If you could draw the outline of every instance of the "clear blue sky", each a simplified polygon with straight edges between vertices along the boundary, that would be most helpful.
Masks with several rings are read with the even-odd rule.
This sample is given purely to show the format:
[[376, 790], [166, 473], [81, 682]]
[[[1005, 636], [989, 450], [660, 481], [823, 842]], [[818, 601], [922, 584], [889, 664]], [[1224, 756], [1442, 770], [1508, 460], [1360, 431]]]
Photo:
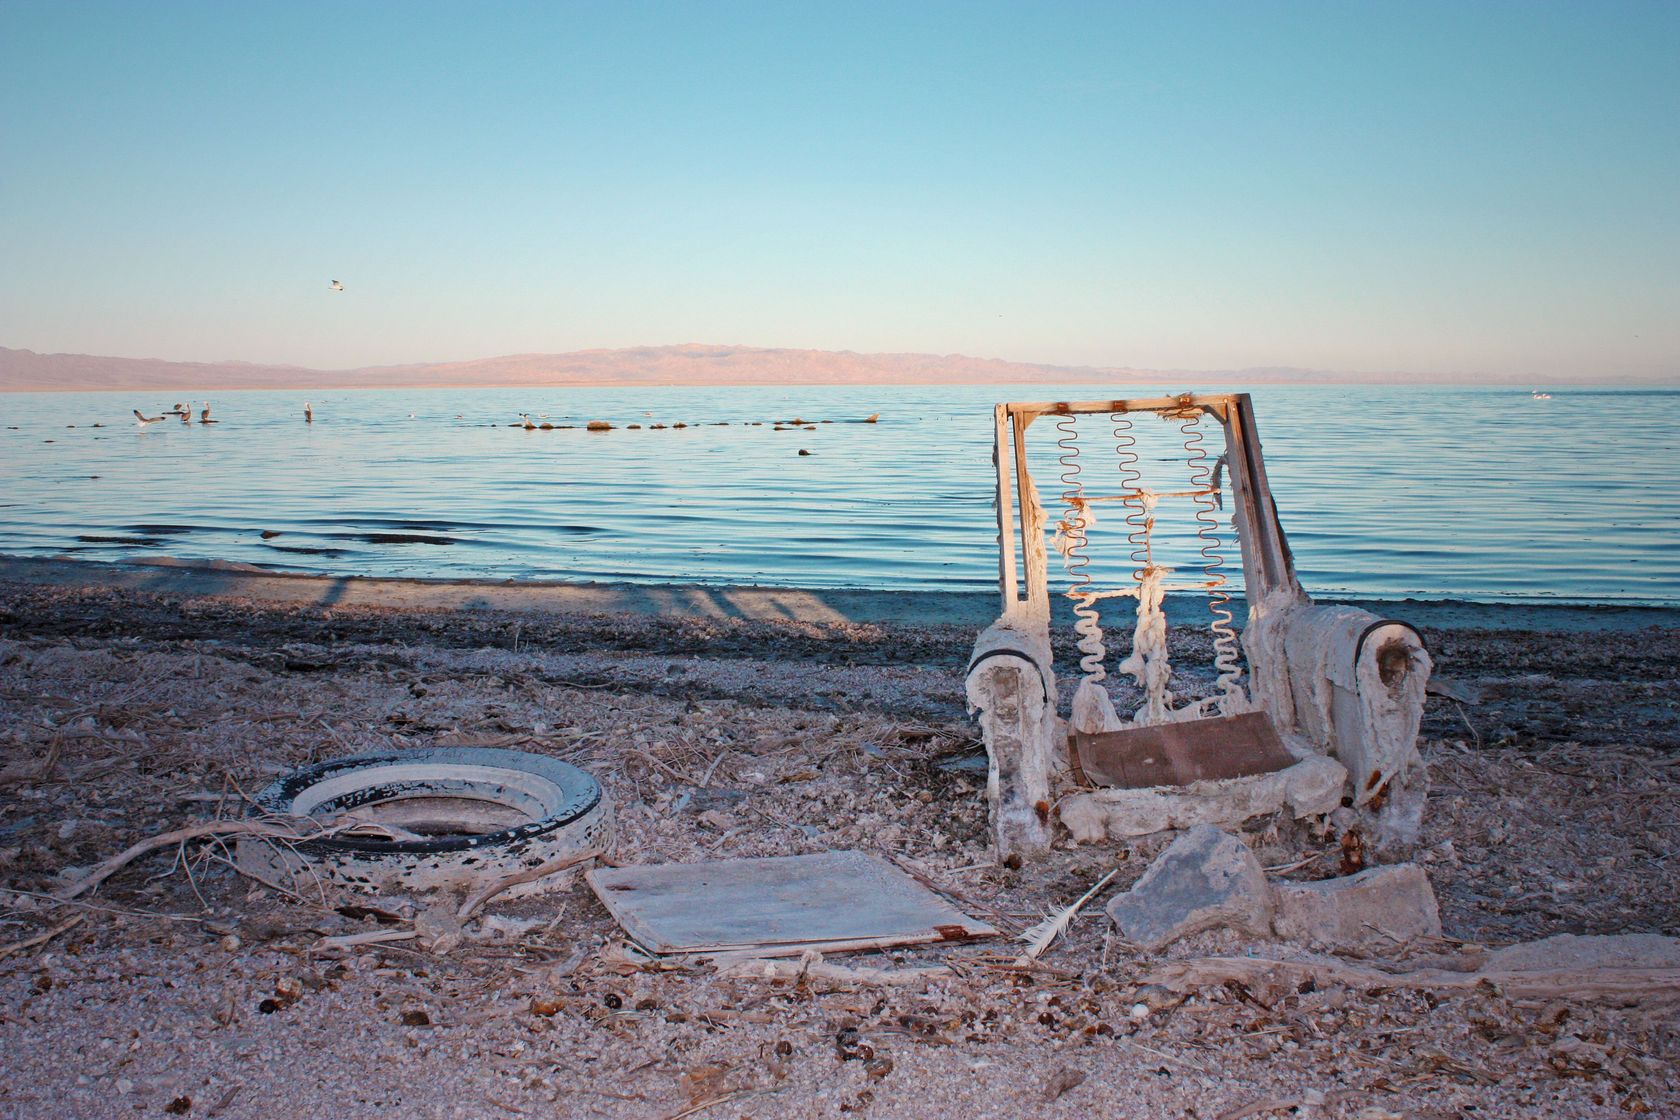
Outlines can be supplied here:
[[1059, 363], [1207, 369], [1267, 365], [1576, 377], [1680, 371], [1680, 3], [1627, 3], [827, 4], [67, 2], [0, 2], [0, 345], [58, 351], [340, 366], [689, 341], [835, 349], [951, 352]]

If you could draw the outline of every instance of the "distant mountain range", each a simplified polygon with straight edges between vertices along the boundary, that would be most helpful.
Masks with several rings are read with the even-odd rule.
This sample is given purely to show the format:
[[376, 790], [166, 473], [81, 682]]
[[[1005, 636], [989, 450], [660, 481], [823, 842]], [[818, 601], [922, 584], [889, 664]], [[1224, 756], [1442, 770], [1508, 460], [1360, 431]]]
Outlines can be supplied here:
[[[560, 354], [523, 354], [466, 361], [327, 370], [232, 361], [205, 363], [50, 353], [0, 347], [0, 391], [76, 390], [215, 391], [258, 389], [306, 389], [573, 386], [1056, 383], [1081, 384], [1123, 383], [1201, 387], [1209, 385], [1423, 381], [1450, 383], [1472, 380], [1467, 376], [1370, 375], [1278, 367], [1196, 371], [1047, 365], [953, 355], [778, 349], [697, 344], [589, 350]], [[1518, 380], [1476, 377], [1477, 383]]]

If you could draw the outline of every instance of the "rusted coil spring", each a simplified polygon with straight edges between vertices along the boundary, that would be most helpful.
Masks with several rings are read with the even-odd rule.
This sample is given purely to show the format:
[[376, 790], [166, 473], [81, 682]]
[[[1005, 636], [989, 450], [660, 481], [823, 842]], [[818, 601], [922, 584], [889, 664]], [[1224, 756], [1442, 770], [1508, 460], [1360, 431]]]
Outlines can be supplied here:
[[1225, 563], [1218, 531], [1217, 500], [1212, 491], [1212, 468], [1204, 445], [1205, 438], [1200, 428], [1202, 412], [1181, 414], [1180, 429], [1190, 471], [1190, 481], [1196, 507], [1195, 516], [1210, 611], [1217, 685], [1226, 699], [1242, 698], [1240, 683], [1242, 674], [1237, 658], [1237, 637], [1231, 625], [1234, 616], [1228, 605], [1232, 596], [1224, 589], [1228, 579], [1222, 570]]
[[1060, 548], [1071, 583], [1067, 594], [1077, 618], [1074, 629], [1079, 636], [1077, 646], [1081, 653], [1080, 667], [1087, 681], [1099, 682], [1106, 677], [1105, 661], [1106, 653], [1098, 611], [1091, 589], [1092, 578], [1089, 572], [1088, 531], [1089, 507], [1083, 497], [1076, 417], [1070, 413], [1058, 416], [1056, 423], [1063, 490], [1061, 495], [1065, 510], [1060, 527], [1064, 542]]
[[1132, 566], [1131, 579], [1140, 585], [1152, 564], [1150, 513], [1142, 492], [1142, 476], [1131, 416], [1123, 412], [1115, 412], [1110, 415], [1118, 459], [1118, 469], [1123, 493], [1122, 502], [1126, 511], [1124, 518]]

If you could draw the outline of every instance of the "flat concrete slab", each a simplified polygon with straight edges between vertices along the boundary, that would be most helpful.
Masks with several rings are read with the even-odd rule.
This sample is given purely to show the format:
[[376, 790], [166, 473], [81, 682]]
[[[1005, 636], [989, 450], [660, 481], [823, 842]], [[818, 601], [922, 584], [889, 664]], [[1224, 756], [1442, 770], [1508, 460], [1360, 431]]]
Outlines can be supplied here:
[[995, 927], [966, 915], [878, 856], [853, 849], [809, 855], [591, 869], [585, 879], [629, 935], [650, 952], [666, 954], [748, 951], [766, 957], [797, 955], [809, 949], [828, 952], [995, 936]]

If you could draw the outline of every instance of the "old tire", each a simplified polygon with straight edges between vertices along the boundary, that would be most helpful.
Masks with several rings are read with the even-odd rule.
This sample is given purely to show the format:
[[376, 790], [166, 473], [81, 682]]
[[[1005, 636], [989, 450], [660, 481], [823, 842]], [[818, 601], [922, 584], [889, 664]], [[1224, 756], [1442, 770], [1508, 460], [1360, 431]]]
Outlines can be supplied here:
[[[412, 751], [391, 751], [328, 761], [284, 775], [256, 796], [257, 811], [282, 818], [308, 818], [325, 826], [364, 821], [363, 831], [286, 844], [251, 837], [240, 839], [236, 855], [242, 868], [299, 889], [318, 880], [366, 891], [470, 891], [591, 848], [611, 848], [613, 836], [613, 810], [599, 783], [589, 774], [561, 760], [524, 752], [480, 747], [439, 747]], [[502, 897], [531, 894], [565, 885], [573, 877], [565, 873], [512, 887]]]

